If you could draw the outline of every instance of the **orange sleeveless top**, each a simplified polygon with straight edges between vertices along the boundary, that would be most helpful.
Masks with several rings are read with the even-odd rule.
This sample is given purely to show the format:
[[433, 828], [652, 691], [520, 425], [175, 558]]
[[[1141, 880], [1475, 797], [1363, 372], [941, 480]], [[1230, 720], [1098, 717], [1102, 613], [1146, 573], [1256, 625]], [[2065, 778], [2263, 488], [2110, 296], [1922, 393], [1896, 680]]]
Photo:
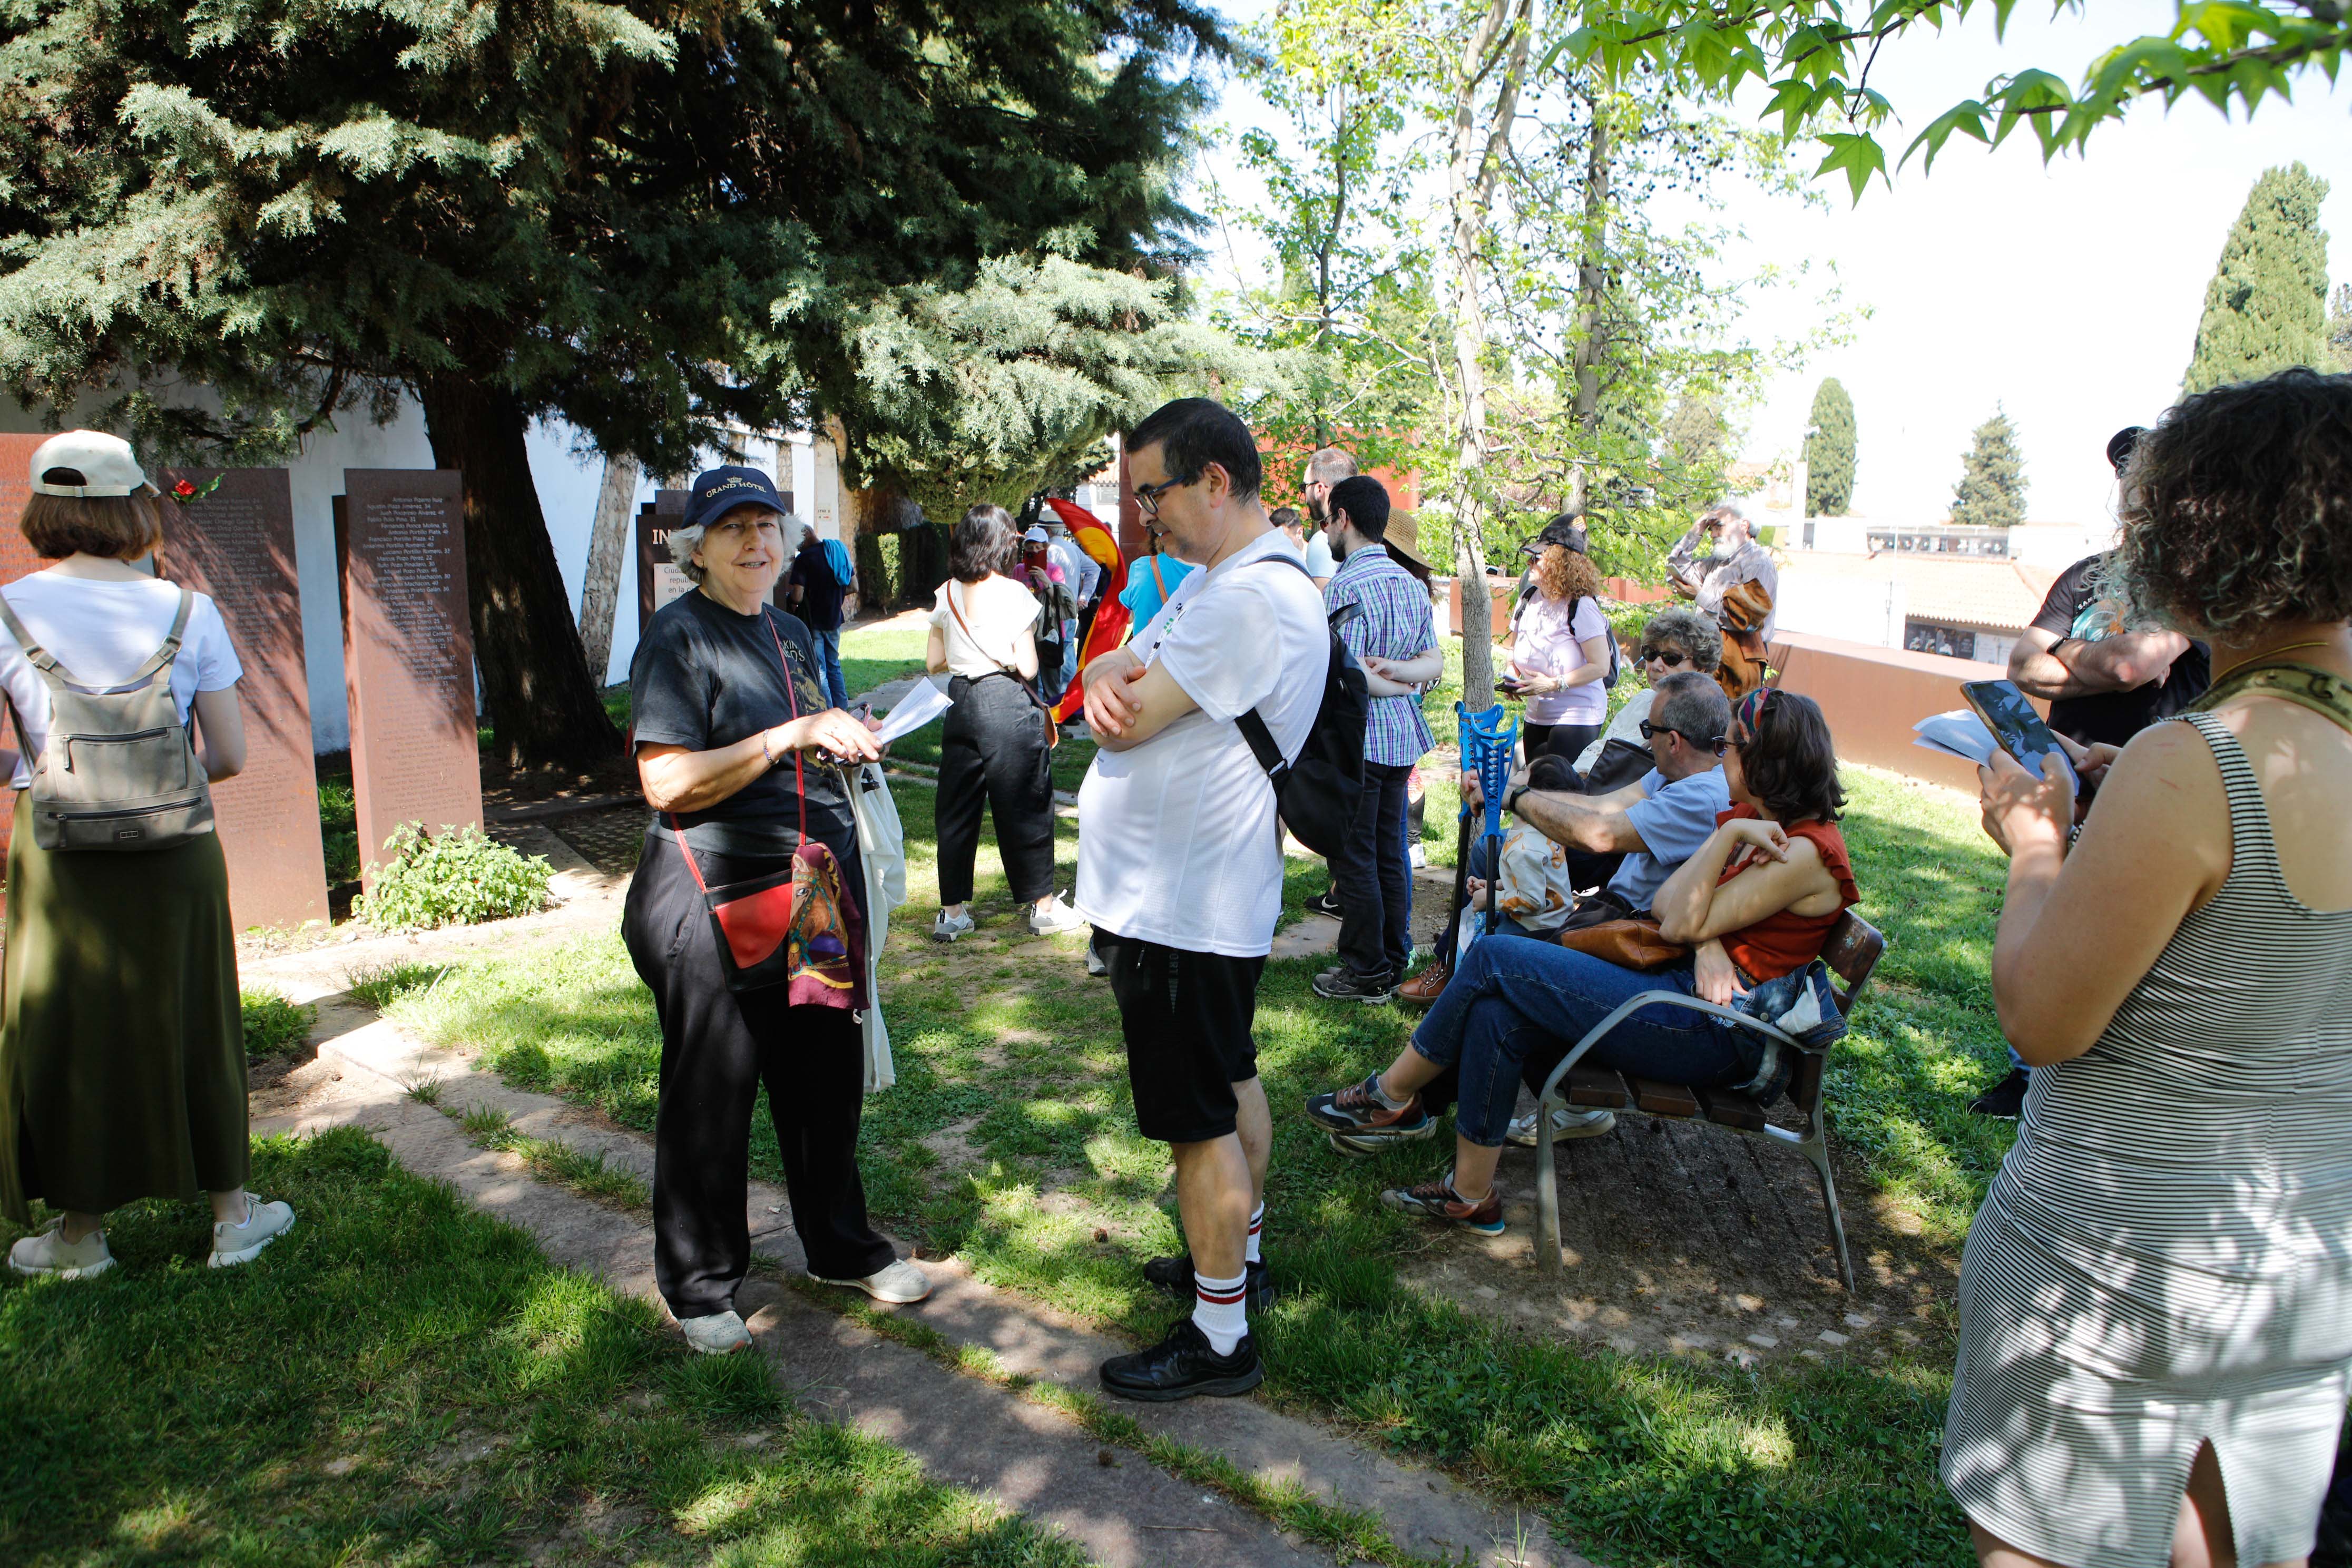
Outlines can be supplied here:
[[[1808, 839], [1814, 845], [1822, 863], [1837, 881], [1841, 898], [1840, 910], [1825, 915], [1804, 917], [1784, 910], [1720, 938], [1727, 955], [1752, 979], [1761, 982], [1794, 972], [1818, 957], [1827, 935], [1845, 909], [1861, 901], [1842, 833], [1834, 824], [1811, 821], [1780, 825], [1789, 837]], [[1718, 888], [1758, 861], [1752, 858], [1736, 858], [1718, 878]], [[1754, 807], [1743, 805], [1718, 814], [1717, 823], [1759, 816]]]

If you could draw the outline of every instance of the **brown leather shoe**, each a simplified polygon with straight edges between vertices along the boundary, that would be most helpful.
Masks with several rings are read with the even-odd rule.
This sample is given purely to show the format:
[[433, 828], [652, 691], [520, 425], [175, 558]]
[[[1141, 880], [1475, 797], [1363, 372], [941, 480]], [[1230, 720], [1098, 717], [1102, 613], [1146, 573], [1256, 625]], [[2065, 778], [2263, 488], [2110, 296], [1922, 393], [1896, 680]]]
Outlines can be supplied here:
[[1435, 1001], [1450, 980], [1450, 969], [1443, 964], [1432, 963], [1396, 987], [1392, 993], [1395, 1001], [1425, 1008]]

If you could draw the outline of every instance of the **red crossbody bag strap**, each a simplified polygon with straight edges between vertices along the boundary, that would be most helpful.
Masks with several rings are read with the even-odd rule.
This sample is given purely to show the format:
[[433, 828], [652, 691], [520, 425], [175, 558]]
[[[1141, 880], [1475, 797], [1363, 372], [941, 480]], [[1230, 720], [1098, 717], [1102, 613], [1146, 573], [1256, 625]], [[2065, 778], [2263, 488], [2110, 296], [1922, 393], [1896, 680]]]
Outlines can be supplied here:
[[[791, 719], [798, 719], [796, 696], [787, 659], [772, 621], [768, 620], [763, 610], [762, 618], [771, 633], [782, 675]], [[796, 790], [798, 797], [800, 838], [804, 843], [807, 837], [804, 769], [801, 752], [797, 749], [793, 752]], [[698, 889], [707, 894], [709, 889], [679, 825], [675, 813], [669, 816], [673, 831]]]

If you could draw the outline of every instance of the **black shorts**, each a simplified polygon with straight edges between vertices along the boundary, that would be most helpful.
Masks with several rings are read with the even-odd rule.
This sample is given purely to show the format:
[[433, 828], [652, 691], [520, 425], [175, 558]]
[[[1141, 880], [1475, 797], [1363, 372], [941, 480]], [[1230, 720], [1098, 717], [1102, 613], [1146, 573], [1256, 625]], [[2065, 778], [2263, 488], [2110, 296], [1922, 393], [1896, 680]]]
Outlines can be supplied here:
[[1256, 1052], [1252, 1034], [1256, 990], [1266, 960], [1200, 953], [1097, 931], [1095, 942], [1118, 1005], [1139, 1128], [1145, 1137], [1169, 1142], [1201, 1142], [1235, 1132], [1237, 1102], [1232, 1086], [1257, 1076]]

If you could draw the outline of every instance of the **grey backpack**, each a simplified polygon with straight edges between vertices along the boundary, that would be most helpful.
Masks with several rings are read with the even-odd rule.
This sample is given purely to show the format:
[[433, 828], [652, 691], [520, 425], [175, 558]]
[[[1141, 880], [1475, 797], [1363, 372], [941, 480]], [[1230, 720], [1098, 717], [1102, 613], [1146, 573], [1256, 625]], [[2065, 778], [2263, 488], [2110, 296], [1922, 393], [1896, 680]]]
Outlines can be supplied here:
[[35, 842], [44, 850], [148, 851], [173, 847], [213, 828], [214, 814], [205, 776], [171, 690], [171, 673], [195, 599], [183, 588], [175, 618], [162, 647], [126, 683], [103, 689], [82, 682], [37, 643], [1, 595], [0, 619], [47, 687], [52, 709], [47, 747], [34, 765], [31, 795]]

